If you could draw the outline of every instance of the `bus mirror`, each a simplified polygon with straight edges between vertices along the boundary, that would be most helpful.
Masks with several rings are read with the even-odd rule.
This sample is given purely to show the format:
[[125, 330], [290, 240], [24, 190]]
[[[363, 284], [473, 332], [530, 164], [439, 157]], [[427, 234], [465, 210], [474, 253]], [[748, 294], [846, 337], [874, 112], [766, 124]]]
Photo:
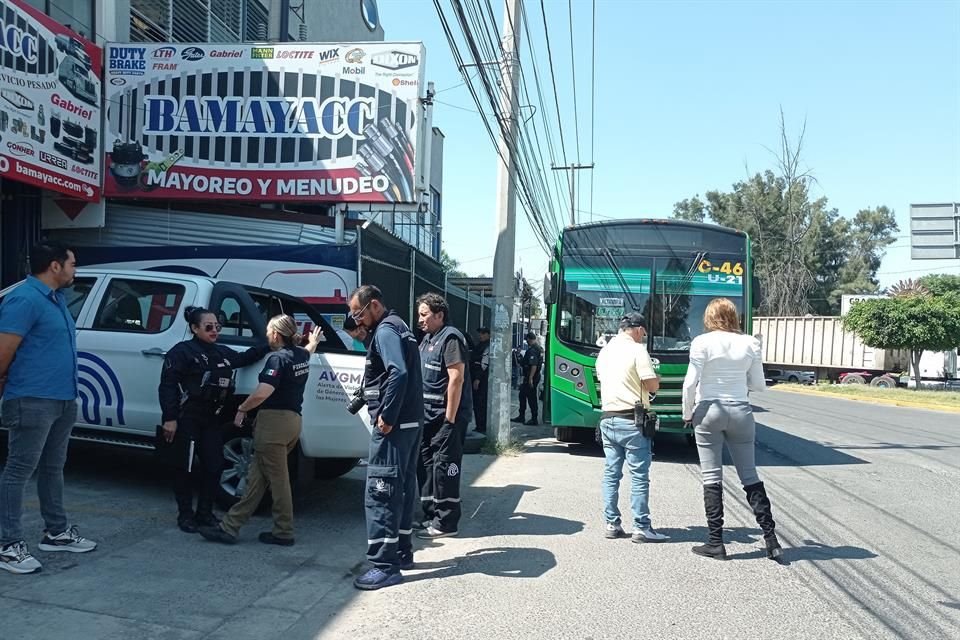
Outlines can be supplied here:
[[558, 274], [554, 273], [550, 273], [545, 276], [544, 283], [543, 292], [544, 304], [549, 305], [556, 304], [557, 300], [558, 284]]
[[753, 276], [751, 280], [751, 292], [752, 294], [751, 299], [752, 306], [755, 310], [760, 307], [763, 301], [763, 295], [760, 280], [757, 276]]

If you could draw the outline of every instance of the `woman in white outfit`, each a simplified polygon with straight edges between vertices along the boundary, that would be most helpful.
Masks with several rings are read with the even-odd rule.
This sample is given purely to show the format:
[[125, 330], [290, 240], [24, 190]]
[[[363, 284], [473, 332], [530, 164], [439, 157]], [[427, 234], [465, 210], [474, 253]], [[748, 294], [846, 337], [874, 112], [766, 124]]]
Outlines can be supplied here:
[[693, 553], [717, 559], [727, 559], [723, 540], [722, 451], [726, 444], [751, 507], [763, 534], [768, 558], [777, 559], [783, 554], [777, 537], [769, 499], [757, 473], [755, 462], [755, 423], [747, 392], [765, 390], [760, 342], [756, 339], [742, 333], [735, 305], [728, 298], [717, 298], [708, 303], [704, 316], [704, 326], [708, 332], [693, 339], [690, 350], [690, 363], [683, 386], [683, 419], [694, 424], [703, 482], [704, 502], [709, 534], [707, 544], [694, 546]]

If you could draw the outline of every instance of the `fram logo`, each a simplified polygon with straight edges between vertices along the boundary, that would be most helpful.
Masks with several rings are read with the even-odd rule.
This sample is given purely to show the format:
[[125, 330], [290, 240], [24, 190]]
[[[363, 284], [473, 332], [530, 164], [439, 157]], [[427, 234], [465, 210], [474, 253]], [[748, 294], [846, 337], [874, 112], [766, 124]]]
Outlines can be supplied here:
[[156, 59], [166, 60], [171, 59], [175, 56], [176, 52], [176, 48], [172, 47], [162, 47], [153, 51], [152, 57]]
[[391, 51], [371, 55], [370, 64], [379, 67], [392, 70], [398, 70], [413, 67], [419, 65], [419, 60], [417, 55], [398, 51]]
[[88, 352], [79, 351], [77, 355], [78, 363], [78, 391], [81, 407], [82, 421], [92, 425], [111, 426], [125, 425], [123, 392], [117, 376], [108, 363], [98, 356]]

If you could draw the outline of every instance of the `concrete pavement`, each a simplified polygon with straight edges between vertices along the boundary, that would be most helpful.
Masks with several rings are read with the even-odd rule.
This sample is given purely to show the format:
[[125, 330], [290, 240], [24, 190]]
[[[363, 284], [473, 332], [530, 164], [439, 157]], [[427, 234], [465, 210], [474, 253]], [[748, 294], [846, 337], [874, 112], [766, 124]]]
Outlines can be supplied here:
[[[101, 550], [83, 556], [37, 553], [46, 570], [35, 576], [0, 575], [0, 608], [4, 613], [1, 638], [537, 638], [937, 638], [960, 637], [960, 549], [953, 532], [960, 530], [960, 434], [953, 415], [770, 392], [758, 399], [758, 456], [787, 552], [785, 567], [762, 558], [758, 532], [731, 467], [725, 474], [729, 562], [694, 557], [688, 549], [706, 535], [695, 455], [681, 440], [659, 440], [651, 478], [654, 525], [673, 539], [659, 546], [603, 539], [599, 481], [603, 459], [597, 447], [556, 444], [547, 428], [531, 430], [526, 454], [515, 457], [468, 456], [465, 463], [464, 519], [460, 537], [422, 544], [404, 585], [364, 594], [351, 588], [352, 578], [365, 568], [361, 468], [336, 481], [319, 483], [297, 504], [297, 546], [290, 548], [265, 547], [255, 540], [269, 520], [258, 517], [243, 530], [239, 546], [223, 547], [181, 533], [173, 527], [173, 502], [148, 456], [140, 453], [79, 447], [68, 468], [68, 506], [85, 533], [101, 541]], [[25, 519], [30, 530], [40, 532], [35, 505]]]

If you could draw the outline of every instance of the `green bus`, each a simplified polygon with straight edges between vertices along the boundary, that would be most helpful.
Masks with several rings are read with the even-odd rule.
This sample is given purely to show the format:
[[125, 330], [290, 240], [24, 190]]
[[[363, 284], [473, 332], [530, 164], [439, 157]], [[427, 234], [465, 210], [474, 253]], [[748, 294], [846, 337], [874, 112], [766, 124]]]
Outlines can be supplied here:
[[751, 331], [751, 303], [760, 292], [753, 276], [749, 237], [743, 232], [715, 225], [677, 220], [640, 219], [597, 222], [565, 228], [554, 251], [544, 291], [548, 322], [545, 366], [545, 410], [555, 428], [557, 439], [563, 442], [585, 442], [591, 438], [601, 416], [601, 391], [595, 372], [596, 355], [607, 340], [618, 332], [619, 319], [627, 312], [639, 311], [648, 319], [647, 348], [661, 376], [661, 386], [652, 403], [659, 418], [659, 432], [693, 435], [680, 416], [682, 385], [689, 361], [689, 349], [692, 339], [703, 332], [703, 314], [708, 301], [719, 296], [731, 299], [738, 307], [746, 333]]

